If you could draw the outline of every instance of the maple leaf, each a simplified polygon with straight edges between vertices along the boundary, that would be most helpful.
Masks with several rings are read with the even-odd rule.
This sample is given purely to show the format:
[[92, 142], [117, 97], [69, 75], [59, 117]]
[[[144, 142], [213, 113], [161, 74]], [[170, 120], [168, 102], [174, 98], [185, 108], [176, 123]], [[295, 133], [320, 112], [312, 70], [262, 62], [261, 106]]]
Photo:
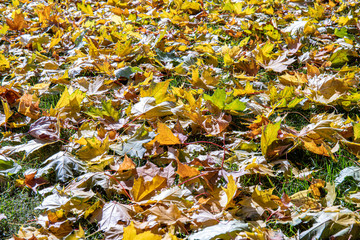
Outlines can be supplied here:
[[14, 19], [13, 20], [6, 18], [6, 22], [9, 26], [11, 30], [21, 30], [27, 27], [27, 23], [26, 23], [24, 14], [20, 12], [16, 11], [14, 15]]
[[45, 179], [40, 177], [41, 178], [36, 178], [36, 172], [32, 172], [34, 173], [27, 174], [25, 175], [25, 179], [22, 181], [25, 183], [22, 183], [31, 189], [36, 192], [36, 189], [40, 186], [45, 184], [48, 183]]
[[157, 125], [157, 131], [158, 135], [156, 135], [154, 139], [144, 145], [149, 147], [151, 146], [156, 142], [157, 142], [161, 145], [171, 145], [180, 144], [180, 142], [179, 138], [174, 135], [171, 130], [171, 129], [168, 128], [166, 124], [159, 122]]
[[78, 174], [86, 172], [86, 169], [84, 163], [83, 163], [72, 156], [68, 153], [61, 151], [53, 155], [47, 159], [46, 159], [44, 163], [43, 162], [44, 167], [38, 169], [37, 174], [37, 176], [41, 176], [45, 174], [46, 174], [52, 170], [55, 172], [56, 179], [57, 181], [66, 182], [66, 181], [74, 178]]
[[77, 143], [84, 145], [77, 153], [80, 159], [86, 160], [90, 160], [106, 152], [109, 148], [109, 140], [107, 136], [103, 141], [102, 141], [95, 137], [91, 137], [93, 138], [83, 138], [79, 140], [77, 140]]
[[266, 64], [260, 63], [261, 66], [267, 70], [272, 70], [276, 72], [282, 72], [288, 69], [287, 68], [287, 67], [294, 62], [295, 62], [295, 60], [294, 58], [288, 59], [287, 58], [286, 54], [282, 54], [284, 55], [280, 55], [276, 60], [272, 60], [272, 59], [268, 62]]
[[142, 233], [138, 234], [134, 226], [133, 222], [131, 222], [130, 225], [125, 228], [124, 229], [123, 240], [148, 240], [146, 239], [160, 240], [163, 238], [159, 235], [154, 234], [149, 231], [146, 231]]
[[120, 164], [118, 170], [116, 171], [123, 172], [121, 171], [131, 170], [136, 168], [136, 166], [132, 160], [126, 155], [125, 156], [124, 161]]
[[237, 191], [237, 186], [232, 175], [231, 174], [228, 178], [228, 183], [227, 188], [223, 188], [223, 190], [226, 194], [227, 200], [226, 198], [226, 202], [224, 206], [225, 210], [228, 207], [233, 198], [234, 198]]
[[261, 140], [261, 147], [262, 153], [266, 156], [270, 155], [269, 154], [269, 148], [274, 141], [278, 140], [277, 135], [278, 137], [278, 132], [280, 129], [281, 122], [278, 122], [274, 124], [270, 123], [263, 127], [262, 131]]
[[182, 178], [190, 178], [196, 176], [200, 174], [200, 170], [199, 172], [196, 168], [194, 168], [182, 163], [178, 160], [177, 161], [177, 165], [178, 165], [176, 173]]
[[131, 214], [132, 214], [133, 210], [132, 207], [127, 205], [121, 204], [117, 202], [108, 202], [103, 206], [101, 215], [100, 219], [101, 219], [98, 224], [99, 224], [101, 230], [106, 231], [110, 228], [116, 226], [120, 221], [129, 224], [132, 218]]
[[160, 223], [164, 223], [168, 225], [172, 225], [181, 224], [182, 227], [184, 223], [185, 223], [189, 221], [190, 219], [183, 215], [182, 213], [175, 204], [172, 204], [168, 207], [161, 205], [157, 205], [149, 209], [148, 208], [148, 212], [155, 215]]
[[30, 128], [28, 132], [30, 135], [40, 140], [45, 141], [57, 141], [60, 139], [60, 135], [58, 123], [56, 118], [54, 117], [42, 117], [37, 120], [37, 121], [32, 124], [31, 124]]
[[145, 182], [143, 177], [139, 177], [139, 178], [134, 180], [134, 184], [132, 189], [131, 192], [135, 201], [138, 202], [145, 199], [150, 197], [155, 192], [153, 191], [158, 190], [166, 186], [166, 178], [157, 175], [150, 181]]

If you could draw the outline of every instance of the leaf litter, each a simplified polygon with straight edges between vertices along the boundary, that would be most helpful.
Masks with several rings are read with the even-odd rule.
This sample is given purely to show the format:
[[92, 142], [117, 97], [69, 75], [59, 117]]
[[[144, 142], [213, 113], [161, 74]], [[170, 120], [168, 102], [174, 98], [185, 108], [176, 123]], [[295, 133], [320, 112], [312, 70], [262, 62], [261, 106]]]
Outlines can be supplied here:
[[[11, 239], [78, 239], [87, 238], [100, 231], [104, 239], [298, 239], [323, 238], [351, 239], [360, 234], [358, 209], [360, 205], [357, 158], [360, 154], [358, 105], [359, 99], [359, 14], [357, 1], [265, 1], [261, 0], [221, 1], [154, 1], [38, 1], [14, 0], [0, 3], [1, 18], [0, 22], [1, 134], [0, 183], [16, 180], [17, 186], [30, 189], [45, 198], [37, 209], [43, 211], [35, 220], [37, 227], [23, 226]], [[309, 153], [333, 163], [338, 162], [341, 150], [352, 154], [351, 164], [342, 167], [332, 181], [318, 178], [322, 170], [312, 163], [304, 165], [298, 153]], [[62, 145], [53, 155], [43, 160], [38, 168], [21, 170], [23, 159], [32, 160], [34, 155], [46, 153], [54, 143]], [[306, 183], [307, 187], [291, 190], [285, 185], [295, 181]], [[289, 119], [294, 114], [308, 123], [294, 126]], [[88, 232], [84, 220], [97, 225], [98, 231]], [[45, 107], [44, 100], [58, 94], [60, 99]], [[6, 221], [6, 214], [0, 212], [0, 220]], [[291, 232], [285, 225], [298, 230]]]

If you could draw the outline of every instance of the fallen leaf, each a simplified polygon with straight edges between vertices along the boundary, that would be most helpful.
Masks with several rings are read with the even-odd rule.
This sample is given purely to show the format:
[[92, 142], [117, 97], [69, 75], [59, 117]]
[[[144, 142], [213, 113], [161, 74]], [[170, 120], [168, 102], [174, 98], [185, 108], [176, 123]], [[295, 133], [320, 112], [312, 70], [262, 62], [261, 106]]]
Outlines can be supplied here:
[[106, 231], [122, 222], [123, 223], [129, 224], [132, 218], [133, 207], [113, 201], [106, 203], [105, 204], [102, 209], [101, 218], [100, 216], [99, 226], [102, 231]]
[[54, 141], [58, 141], [60, 138], [60, 134], [58, 122], [56, 118], [54, 117], [41, 117], [31, 125], [29, 130], [28, 133], [32, 136], [40, 140], [45, 141], [53, 142]]
[[124, 161], [121, 163], [117, 171], [120, 172], [128, 170], [131, 170], [136, 168], [136, 166], [132, 160], [126, 155], [125, 156]]
[[196, 176], [200, 174], [200, 173], [201, 172], [196, 169], [180, 162], [181, 161], [177, 160], [177, 169], [176, 173], [183, 179], [190, 178]]
[[145, 182], [143, 177], [140, 177], [134, 180], [134, 184], [132, 189], [131, 192], [135, 201], [138, 202], [148, 198], [153, 194], [154, 194], [154, 191], [158, 190], [165, 187], [166, 185], [166, 178], [162, 177], [161, 177], [157, 175], [150, 181]]
[[146, 231], [142, 233], [138, 234], [134, 226], [133, 222], [131, 222], [130, 225], [125, 228], [124, 229], [123, 240], [146, 240], [150, 239], [155, 240], [160, 240], [163, 238], [159, 235], [154, 234], [149, 231]]
[[179, 138], [175, 136], [171, 130], [166, 124], [159, 122], [158, 121], [157, 127], [157, 131], [158, 135], [156, 135], [154, 139], [146, 144], [147, 147], [151, 147], [155, 142], [157, 142], [161, 145], [170, 145], [181, 144]]

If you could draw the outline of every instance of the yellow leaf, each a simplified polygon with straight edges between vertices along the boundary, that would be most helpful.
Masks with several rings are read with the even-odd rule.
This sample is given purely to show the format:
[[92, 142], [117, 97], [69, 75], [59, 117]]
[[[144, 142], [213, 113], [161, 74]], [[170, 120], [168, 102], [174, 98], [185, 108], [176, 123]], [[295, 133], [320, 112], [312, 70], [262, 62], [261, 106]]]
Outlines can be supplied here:
[[26, 23], [24, 14], [20, 12], [16, 11], [13, 14], [13, 20], [7, 18], [5, 19], [7, 24], [10, 28], [12, 30], [21, 30], [26, 27]]
[[309, 7], [309, 15], [315, 19], [319, 20], [320, 18], [321, 20], [324, 16], [325, 9], [320, 5], [316, 3], [315, 2], [314, 7], [315, 8]]
[[324, 142], [322, 140], [320, 144], [316, 144], [314, 140], [308, 137], [306, 137], [301, 139], [305, 149], [312, 152], [317, 154], [322, 155], [329, 157], [329, 150], [324, 146], [326, 146]]
[[151, 141], [144, 146], [152, 147], [153, 143], [157, 142], [161, 145], [168, 145], [181, 144], [179, 138], [174, 135], [171, 130], [166, 124], [159, 122], [158, 121], [157, 127], [158, 127], [157, 131], [158, 135]]
[[5, 24], [5, 25], [2, 26], [0, 30], [0, 35], [2, 35], [6, 34], [6, 33], [9, 28], [9, 26]]
[[102, 154], [108, 150], [109, 148], [109, 141], [107, 136], [103, 141], [99, 140], [97, 137], [93, 137], [91, 138], [86, 138], [85, 141], [86, 141], [86, 145], [80, 149], [77, 153], [78, 157], [83, 160], [90, 160]]
[[265, 157], [267, 156], [269, 146], [275, 141], [278, 140], [277, 135], [278, 137], [278, 132], [280, 129], [281, 122], [280, 121], [272, 125], [271, 123], [270, 123], [263, 127], [262, 131], [261, 140], [261, 148], [262, 152]]
[[5, 71], [5, 70], [10, 68], [10, 63], [7, 59], [3, 54], [0, 54], [0, 71]]
[[216, 53], [214, 51], [210, 44], [204, 44], [194, 47], [194, 50], [199, 52], [202, 53], [209, 53], [211, 55]]
[[250, 81], [247, 81], [244, 89], [237, 89], [239, 88], [234, 89], [233, 94], [235, 97], [243, 95], [252, 94], [256, 93], [257, 92], [259, 91], [252, 88], [254, 87], [250, 84]]
[[157, 83], [152, 82], [149, 87], [149, 88], [145, 90], [143, 87], [140, 91], [140, 96], [143, 97], [154, 97], [156, 100], [156, 104], [158, 104], [165, 101], [173, 101], [177, 100], [173, 97], [175, 96], [170, 95], [167, 91], [168, 88], [171, 80], [168, 80], [163, 82]]
[[154, 234], [149, 231], [146, 231], [142, 233], [138, 234], [137, 233], [136, 229], [134, 226], [133, 222], [131, 222], [130, 225], [124, 228], [123, 239], [124, 240], [160, 240], [163, 238], [159, 235]]
[[222, 188], [225, 192], [227, 196], [227, 202], [225, 208], [226, 209], [229, 205], [231, 201], [234, 197], [237, 191], [237, 187], [232, 175], [231, 174], [228, 178], [228, 184], [226, 190], [223, 186]]
[[317, 28], [313, 23], [309, 22], [307, 22], [304, 28], [304, 34], [306, 35], [310, 35], [314, 34], [317, 30]]
[[91, 15], [89, 16], [93, 16], [93, 11], [91, 7], [91, 5], [86, 5], [83, 3], [78, 3], [77, 6], [80, 10], [86, 14]]
[[134, 180], [134, 184], [132, 189], [131, 190], [132, 196], [133, 194], [134, 201], [138, 202], [147, 198], [151, 196], [154, 192], [154, 191], [162, 188], [166, 186], [167, 179], [163, 177], [157, 175], [151, 180], [153, 181], [144, 182], [144, 178], [142, 176]]
[[274, 199], [279, 198], [271, 194], [273, 193], [274, 188], [269, 189], [265, 190], [259, 190], [259, 187], [257, 186], [252, 194], [252, 199], [262, 207], [265, 208], [269, 208], [274, 209], [278, 207], [278, 206], [274, 200]]
[[10, 109], [9, 104], [5, 101], [1, 100], [3, 106], [5, 117], [5, 122], [7, 123], [9, 118], [11, 117], [13, 113]]
[[226, 53], [224, 57], [224, 60], [225, 66], [229, 66], [233, 64], [234, 62], [230, 55], [227, 53]]
[[311, 76], [309, 77], [314, 77], [320, 75], [320, 71], [319, 70], [316, 66], [312, 65], [311, 65], [307, 63], [306, 65], [307, 69], [307, 75]]
[[354, 135], [354, 142], [359, 142], [360, 136], [360, 123], [354, 123], [353, 127]]
[[62, 39], [62, 35], [63, 35], [62, 31], [58, 31], [56, 34], [51, 40], [49, 48], [48, 48], [49, 50], [58, 44]]
[[14, 8], [17, 8], [19, 4], [20, 4], [18, 0], [12, 0], [12, 4]]
[[134, 226], [133, 222], [131, 222], [130, 225], [124, 228], [123, 239], [124, 240], [134, 240], [137, 234], [136, 230]]
[[284, 85], [291, 86], [300, 86], [306, 83], [307, 83], [307, 79], [306, 79], [305, 75], [301, 75], [297, 73], [294, 74], [296, 75], [291, 75], [287, 73], [279, 77], [279, 81]]
[[85, 233], [82, 227], [80, 226], [82, 225], [79, 225], [79, 229], [74, 231], [73, 233], [65, 238], [65, 240], [74, 240], [85, 239]]
[[83, 99], [85, 98], [86, 94], [77, 89], [70, 95], [68, 89], [65, 89], [58, 102], [55, 108], [58, 109], [65, 108], [63, 107], [77, 108], [79, 107]]
[[123, 43], [119, 41], [115, 46], [115, 53], [120, 57], [124, 57], [131, 53], [133, 49], [132, 49], [131, 45], [131, 41], [129, 39], [127, 42]]

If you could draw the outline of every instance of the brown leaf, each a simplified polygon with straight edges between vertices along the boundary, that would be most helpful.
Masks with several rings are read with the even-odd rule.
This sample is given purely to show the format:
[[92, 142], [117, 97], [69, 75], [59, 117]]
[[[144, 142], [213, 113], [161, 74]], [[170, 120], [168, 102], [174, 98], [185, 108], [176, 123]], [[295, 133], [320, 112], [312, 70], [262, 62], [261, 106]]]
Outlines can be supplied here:
[[27, 116], [33, 119], [38, 119], [40, 115], [40, 111], [39, 106], [40, 100], [36, 101], [38, 102], [33, 103], [33, 95], [32, 95], [25, 93], [20, 99], [19, 107], [18, 111], [26, 116]]
[[36, 172], [33, 173], [25, 175], [25, 182], [24, 180], [25, 185], [35, 191], [38, 187], [47, 183], [47, 182], [48, 181], [41, 177], [39, 178], [35, 178]]
[[20, 93], [12, 89], [6, 87], [0, 86], [0, 96], [6, 100], [10, 105], [14, 104], [20, 97], [21, 96]]
[[6, 22], [8, 26], [9, 26], [11, 30], [21, 30], [25, 28], [27, 24], [26, 25], [25, 17], [23, 13], [19, 13], [15, 12], [14, 19], [15, 20], [13, 20], [6, 18]]

